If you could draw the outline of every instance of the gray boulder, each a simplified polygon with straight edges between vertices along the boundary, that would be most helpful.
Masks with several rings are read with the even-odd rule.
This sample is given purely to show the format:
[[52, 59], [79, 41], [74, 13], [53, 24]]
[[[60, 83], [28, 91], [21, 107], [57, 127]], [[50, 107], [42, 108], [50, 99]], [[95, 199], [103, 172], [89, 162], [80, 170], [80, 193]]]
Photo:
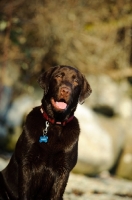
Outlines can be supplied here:
[[97, 115], [92, 111], [86, 107], [85, 106], [81, 106], [79, 105], [75, 114], [79, 120], [81, 129], [81, 132], [79, 142], [78, 162], [76, 166], [73, 171], [79, 173], [87, 174], [92, 175], [99, 173], [102, 171], [108, 170], [112, 168], [116, 161], [119, 155], [124, 144], [124, 135], [122, 130], [116, 121], [107, 120], [106, 118], [100, 117]]
[[126, 125], [126, 130], [125, 134], [126, 134], [125, 144], [121, 155], [118, 163], [116, 171], [116, 175], [117, 175], [124, 178], [131, 179], [132, 181], [132, 133], [131, 120], [127, 120]]

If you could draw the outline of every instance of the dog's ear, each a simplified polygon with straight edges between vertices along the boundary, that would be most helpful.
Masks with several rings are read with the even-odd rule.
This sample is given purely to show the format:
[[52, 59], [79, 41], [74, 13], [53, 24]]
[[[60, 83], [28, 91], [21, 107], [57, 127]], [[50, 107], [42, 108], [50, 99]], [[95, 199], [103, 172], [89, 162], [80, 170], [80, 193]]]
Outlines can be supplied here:
[[83, 74], [82, 77], [82, 85], [81, 92], [79, 98], [79, 103], [82, 104], [83, 104], [86, 98], [91, 94], [92, 90], [88, 82], [84, 76]]
[[48, 91], [49, 85], [49, 81], [52, 74], [56, 68], [57, 67], [50, 67], [49, 69], [41, 74], [38, 79], [38, 82], [40, 86], [44, 91], [44, 93], [45, 95]]

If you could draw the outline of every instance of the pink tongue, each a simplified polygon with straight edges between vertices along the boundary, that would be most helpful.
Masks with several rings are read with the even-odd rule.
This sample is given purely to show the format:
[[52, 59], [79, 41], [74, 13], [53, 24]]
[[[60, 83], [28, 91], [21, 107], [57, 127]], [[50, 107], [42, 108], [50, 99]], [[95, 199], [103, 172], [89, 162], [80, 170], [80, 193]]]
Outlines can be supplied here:
[[62, 102], [56, 102], [56, 106], [61, 109], [66, 109], [67, 105], [66, 103]]

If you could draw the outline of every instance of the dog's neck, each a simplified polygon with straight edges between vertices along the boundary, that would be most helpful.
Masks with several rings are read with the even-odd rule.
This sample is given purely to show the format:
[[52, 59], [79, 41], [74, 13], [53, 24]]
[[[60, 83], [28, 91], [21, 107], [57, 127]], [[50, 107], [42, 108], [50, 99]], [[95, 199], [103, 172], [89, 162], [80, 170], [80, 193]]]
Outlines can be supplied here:
[[[44, 119], [49, 122], [53, 124], [61, 125], [64, 126], [68, 123], [73, 120], [74, 116], [75, 115], [73, 115], [68, 118], [64, 120], [63, 121], [60, 117], [58, 118], [59, 117], [54, 118], [50, 118], [44, 109], [42, 105], [40, 109], [40, 110], [43, 115]], [[60, 116], [59, 114], [58, 116]]]

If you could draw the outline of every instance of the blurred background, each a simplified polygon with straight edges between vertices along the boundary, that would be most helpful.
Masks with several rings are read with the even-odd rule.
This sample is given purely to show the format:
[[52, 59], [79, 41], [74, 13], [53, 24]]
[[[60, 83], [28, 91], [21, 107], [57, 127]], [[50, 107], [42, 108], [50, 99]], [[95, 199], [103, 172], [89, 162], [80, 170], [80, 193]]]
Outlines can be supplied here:
[[40, 72], [45, 70], [52, 66], [59, 65], [70, 65], [76, 67], [85, 75], [91, 86], [93, 91], [90, 97], [85, 101], [84, 105], [79, 105], [76, 114], [79, 119], [81, 127], [81, 134], [79, 144], [79, 160], [77, 165], [74, 170], [77, 173], [86, 174], [92, 176], [105, 172], [115, 176], [127, 179], [132, 180], [132, 0], [65, 0], [55, 1], [41, 0], [14, 0], [16, 1], [1, 0], [0, 3], [0, 150], [1, 162], [0, 160], [1, 169], [5, 166], [4, 161], [7, 162], [14, 150], [15, 144], [21, 132], [26, 114], [35, 106], [41, 104], [41, 100], [43, 93], [38, 84], [37, 79]]

